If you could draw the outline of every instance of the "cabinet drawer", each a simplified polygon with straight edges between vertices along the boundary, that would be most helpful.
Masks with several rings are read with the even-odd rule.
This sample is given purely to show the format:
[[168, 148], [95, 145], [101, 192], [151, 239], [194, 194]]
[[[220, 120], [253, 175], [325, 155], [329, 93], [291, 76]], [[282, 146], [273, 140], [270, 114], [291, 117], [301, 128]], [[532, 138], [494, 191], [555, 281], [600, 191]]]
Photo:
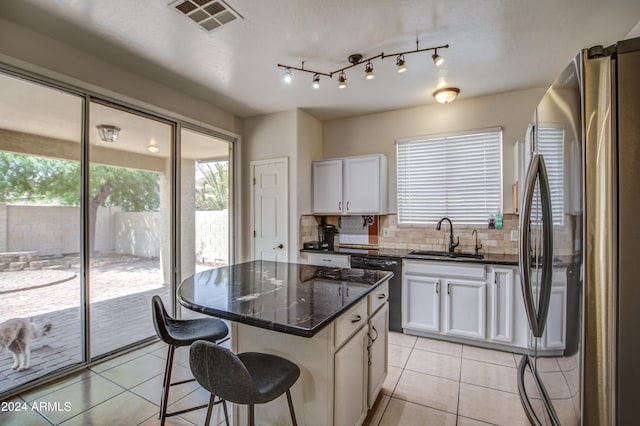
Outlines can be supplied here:
[[387, 281], [368, 296], [368, 315], [370, 316], [378, 310], [382, 305], [388, 301], [389, 295], [389, 282]]
[[319, 253], [307, 253], [307, 263], [312, 265], [323, 266], [328, 266], [342, 268], [350, 268], [350, 256], [348, 255], [331, 254]]
[[344, 341], [345, 341], [362, 326], [366, 324], [367, 318], [367, 299], [363, 299], [359, 303], [337, 319], [335, 323], [335, 348], [340, 347]]

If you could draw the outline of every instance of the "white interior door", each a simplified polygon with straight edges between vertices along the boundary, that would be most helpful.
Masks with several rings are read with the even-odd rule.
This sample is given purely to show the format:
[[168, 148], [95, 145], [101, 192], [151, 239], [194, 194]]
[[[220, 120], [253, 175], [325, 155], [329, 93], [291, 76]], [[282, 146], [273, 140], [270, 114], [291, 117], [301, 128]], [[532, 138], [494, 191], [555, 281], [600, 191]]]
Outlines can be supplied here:
[[288, 251], [288, 157], [275, 159], [255, 161], [251, 162], [252, 199], [253, 249], [253, 260], [264, 260], [288, 262]]

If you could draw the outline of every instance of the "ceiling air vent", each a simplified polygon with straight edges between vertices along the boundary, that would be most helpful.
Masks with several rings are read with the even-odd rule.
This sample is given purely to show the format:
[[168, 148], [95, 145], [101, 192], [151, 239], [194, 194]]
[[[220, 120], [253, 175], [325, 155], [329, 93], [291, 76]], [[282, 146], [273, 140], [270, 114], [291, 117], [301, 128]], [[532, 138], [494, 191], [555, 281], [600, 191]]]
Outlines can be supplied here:
[[237, 19], [243, 19], [243, 17], [232, 8], [228, 4], [221, 0], [174, 0], [169, 2], [170, 7], [189, 18], [203, 29], [208, 32], [212, 31]]

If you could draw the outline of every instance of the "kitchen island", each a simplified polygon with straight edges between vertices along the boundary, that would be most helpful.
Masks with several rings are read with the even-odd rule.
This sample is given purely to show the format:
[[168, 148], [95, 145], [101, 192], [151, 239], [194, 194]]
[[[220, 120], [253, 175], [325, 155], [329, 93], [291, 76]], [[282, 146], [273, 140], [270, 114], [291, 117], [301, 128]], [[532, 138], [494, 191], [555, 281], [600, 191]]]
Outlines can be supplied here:
[[[269, 353], [284, 357], [298, 364], [301, 370], [301, 377], [291, 390], [299, 425], [357, 425], [362, 423], [369, 408], [373, 405], [387, 374], [388, 294], [388, 281], [393, 274], [389, 272], [354, 269], [345, 269], [264, 261], [254, 261], [201, 272], [185, 280], [178, 289], [178, 300], [184, 306], [192, 310], [231, 321], [231, 348], [235, 353], [253, 351]], [[286, 398], [280, 397], [270, 403], [256, 406], [256, 421], [260, 424], [290, 424]], [[234, 407], [234, 424], [246, 424], [245, 410]]]

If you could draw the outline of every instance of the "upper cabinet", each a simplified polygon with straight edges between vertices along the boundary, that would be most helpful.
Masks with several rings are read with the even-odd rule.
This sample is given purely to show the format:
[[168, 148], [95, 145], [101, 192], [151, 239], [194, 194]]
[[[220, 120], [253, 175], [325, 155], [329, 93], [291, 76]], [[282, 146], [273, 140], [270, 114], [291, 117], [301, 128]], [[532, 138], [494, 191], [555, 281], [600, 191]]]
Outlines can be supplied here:
[[317, 161], [313, 162], [312, 170], [313, 174], [313, 213], [318, 214], [354, 215], [367, 214], [383, 214], [387, 212], [387, 161], [386, 156], [380, 154]]

